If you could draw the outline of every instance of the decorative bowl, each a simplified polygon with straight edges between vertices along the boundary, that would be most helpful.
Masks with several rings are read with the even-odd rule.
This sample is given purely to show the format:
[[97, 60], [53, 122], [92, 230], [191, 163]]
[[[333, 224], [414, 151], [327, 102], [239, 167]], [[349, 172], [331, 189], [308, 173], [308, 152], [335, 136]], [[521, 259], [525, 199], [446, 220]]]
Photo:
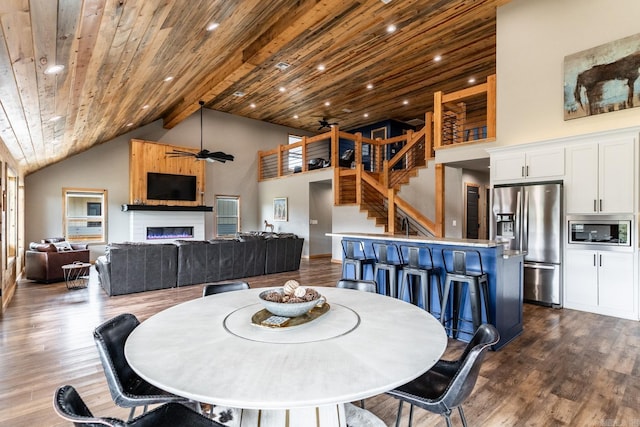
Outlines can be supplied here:
[[266, 310], [275, 315], [287, 317], [296, 317], [304, 315], [317, 305], [321, 305], [327, 300], [322, 296], [314, 300], [296, 303], [284, 303], [265, 300], [263, 296], [275, 291], [283, 294], [284, 290], [280, 288], [278, 289], [273, 289], [264, 291], [259, 294], [259, 299]]

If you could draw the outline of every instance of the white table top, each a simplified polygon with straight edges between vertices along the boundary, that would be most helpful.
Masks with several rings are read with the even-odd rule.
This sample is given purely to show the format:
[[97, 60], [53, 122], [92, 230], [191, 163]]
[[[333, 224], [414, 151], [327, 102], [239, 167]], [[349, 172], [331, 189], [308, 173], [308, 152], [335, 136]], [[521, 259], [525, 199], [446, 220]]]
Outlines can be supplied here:
[[441, 325], [432, 315], [417, 307], [399, 300], [376, 294], [330, 287], [316, 287], [332, 307], [326, 314], [304, 325], [281, 329], [264, 328], [251, 323], [251, 315], [262, 309], [257, 296], [265, 288], [230, 292], [197, 299], [167, 309], [149, 318], [133, 331], [125, 344], [125, 355], [132, 368], [145, 380], [172, 393], [198, 401], [248, 409], [286, 409], [344, 403], [379, 394], [414, 379], [435, 364], [446, 348], [447, 338]]

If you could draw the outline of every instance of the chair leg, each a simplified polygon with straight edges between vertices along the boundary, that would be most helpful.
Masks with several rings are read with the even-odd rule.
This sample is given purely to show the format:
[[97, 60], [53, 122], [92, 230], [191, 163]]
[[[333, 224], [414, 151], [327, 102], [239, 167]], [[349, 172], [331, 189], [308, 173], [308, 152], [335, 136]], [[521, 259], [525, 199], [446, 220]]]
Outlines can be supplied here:
[[132, 407], [130, 411], [128, 421], [131, 421], [134, 417], [134, 415], [136, 407]]
[[365, 409], [365, 401], [363, 398], [360, 402], [361, 404], [361, 408], [364, 409]]
[[409, 420], [408, 427], [412, 427], [413, 414], [414, 406], [412, 405], [410, 405]]
[[443, 414], [443, 416], [445, 419], [447, 427], [452, 427], [452, 423], [450, 417], [450, 413], [448, 414]]
[[467, 425], [466, 418], [465, 418], [462, 406], [458, 406], [458, 410], [462, 421], [463, 427], [467, 427]]
[[403, 401], [401, 400], [399, 400], [399, 405], [396, 418], [396, 422], [395, 426], [398, 427], [400, 426], [400, 422], [402, 414]]

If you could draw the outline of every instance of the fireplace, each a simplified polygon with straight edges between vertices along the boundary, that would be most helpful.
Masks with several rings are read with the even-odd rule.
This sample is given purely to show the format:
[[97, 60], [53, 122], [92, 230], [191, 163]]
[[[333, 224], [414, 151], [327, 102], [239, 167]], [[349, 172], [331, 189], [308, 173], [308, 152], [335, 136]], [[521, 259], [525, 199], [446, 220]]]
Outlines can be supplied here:
[[172, 226], [168, 227], [164, 226], [159, 227], [146, 227], [146, 240], [169, 239], [188, 239], [193, 238], [194, 227], [190, 226], [179, 226], [181, 227]]
[[135, 242], [166, 243], [177, 239], [184, 240], [204, 240], [205, 236], [205, 217], [206, 213], [201, 211], [157, 211], [129, 210], [130, 232], [130, 240]]

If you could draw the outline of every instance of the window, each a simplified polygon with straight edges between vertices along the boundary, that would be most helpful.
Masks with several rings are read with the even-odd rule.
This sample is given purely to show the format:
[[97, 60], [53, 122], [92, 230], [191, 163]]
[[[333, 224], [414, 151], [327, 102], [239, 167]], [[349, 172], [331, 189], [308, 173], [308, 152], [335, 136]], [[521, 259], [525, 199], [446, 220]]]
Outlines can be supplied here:
[[[299, 147], [288, 150], [288, 170], [295, 171], [296, 167], [301, 168], [302, 166], [302, 147]], [[288, 144], [294, 144], [302, 141], [302, 137], [297, 135], [289, 134], [288, 139]]]
[[216, 225], [216, 236], [225, 236], [234, 235], [240, 231], [239, 200], [239, 196], [216, 196], [215, 199]]
[[107, 190], [95, 189], [79, 189], [63, 188], [64, 209], [63, 226], [64, 234], [67, 240], [72, 242], [99, 243], [106, 242], [106, 212]]

